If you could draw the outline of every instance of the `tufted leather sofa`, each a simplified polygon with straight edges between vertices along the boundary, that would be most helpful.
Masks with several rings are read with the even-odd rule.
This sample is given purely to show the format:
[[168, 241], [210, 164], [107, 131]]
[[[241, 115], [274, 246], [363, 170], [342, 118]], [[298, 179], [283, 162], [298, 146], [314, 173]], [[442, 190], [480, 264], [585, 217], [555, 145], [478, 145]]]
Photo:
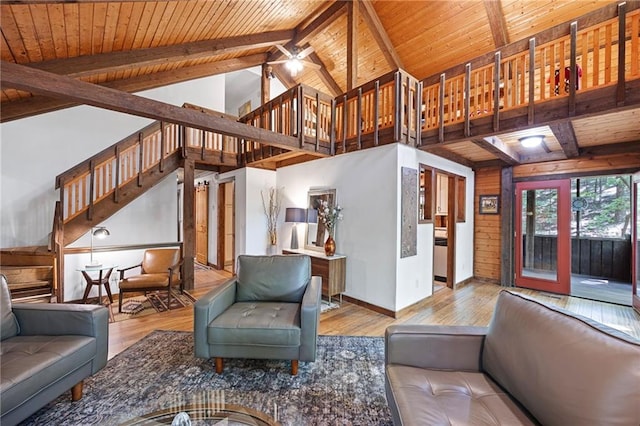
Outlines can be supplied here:
[[223, 369], [223, 358], [276, 359], [292, 360], [291, 373], [297, 374], [298, 361], [315, 361], [321, 301], [321, 278], [311, 276], [311, 265], [309, 256], [301, 255], [273, 256], [256, 256], [240, 255], [238, 259], [238, 276], [203, 296], [194, 304], [194, 326], [195, 356], [202, 358], [215, 358], [216, 372], [221, 373]]
[[0, 274], [0, 300], [1, 330], [0, 357], [0, 389], [1, 425], [15, 425], [66, 391], [71, 390], [72, 401], [81, 398], [83, 380], [106, 366], [108, 350], [108, 312], [106, 308], [94, 305], [48, 304], [12, 304], [6, 278]]
[[475, 327], [408, 325], [390, 326], [386, 332], [386, 392], [395, 425], [582, 425], [623, 425], [636, 426], [640, 424], [640, 341], [590, 320], [504, 290], [500, 295], [489, 327]]

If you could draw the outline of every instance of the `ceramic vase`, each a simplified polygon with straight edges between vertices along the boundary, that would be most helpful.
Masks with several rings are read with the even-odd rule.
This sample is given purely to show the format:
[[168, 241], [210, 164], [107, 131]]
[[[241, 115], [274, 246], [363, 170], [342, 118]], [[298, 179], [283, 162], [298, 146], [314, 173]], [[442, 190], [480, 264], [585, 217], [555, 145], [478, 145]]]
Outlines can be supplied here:
[[335, 241], [332, 236], [330, 233], [324, 245], [325, 255], [328, 256], [332, 256], [335, 254], [336, 246]]

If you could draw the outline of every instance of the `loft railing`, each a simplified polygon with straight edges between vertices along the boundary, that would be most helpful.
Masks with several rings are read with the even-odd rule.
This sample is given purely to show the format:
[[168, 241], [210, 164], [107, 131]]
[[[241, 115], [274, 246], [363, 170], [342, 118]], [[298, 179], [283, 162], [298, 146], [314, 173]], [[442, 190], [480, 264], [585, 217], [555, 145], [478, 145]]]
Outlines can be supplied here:
[[[111, 196], [116, 203], [119, 198], [119, 192], [127, 185], [137, 180], [137, 185], [142, 187], [144, 174], [155, 169], [163, 173], [166, 163], [170, 156], [181, 155], [185, 158], [190, 156], [217, 164], [237, 165], [238, 143], [236, 138], [211, 132], [156, 121], [61, 174], [56, 179], [56, 189], [60, 189], [60, 203], [62, 210], [62, 220], [65, 224], [85, 212], [88, 220], [92, 220], [94, 205]], [[185, 107], [194, 108], [198, 107], [185, 104]]]
[[563, 35], [543, 44], [536, 45], [535, 38], [517, 52], [503, 58], [501, 51], [496, 51], [493, 58], [484, 60], [475, 60], [473, 70], [470, 62], [462, 70], [439, 74], [423, 80], [422, 97], [422, 132], [440, 129], [439, 140], [443, 139], [445, 126], [465, 123], [465, 134], [469, 134], [469, 121], [484, 116], [494, 116], [494, 121], [498, 120], [499, 113], [519, 108], [529, 108], [531, 120], [534, 106], [554, 99], [569, 98], [569, 108], [575, 111], [575, 94], [614, 85], [640, 78], [640, 9], [625, 13], [623, 5], [617, 17], [603, 21], [582, 29], [577, 29], [577, 23], [568, 24], [568, 35]]

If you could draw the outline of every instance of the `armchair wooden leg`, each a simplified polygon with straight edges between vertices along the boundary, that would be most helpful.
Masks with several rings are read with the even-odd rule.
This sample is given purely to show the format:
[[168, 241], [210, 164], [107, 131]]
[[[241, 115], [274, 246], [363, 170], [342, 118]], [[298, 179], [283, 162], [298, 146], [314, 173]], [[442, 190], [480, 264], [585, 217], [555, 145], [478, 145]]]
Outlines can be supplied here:
[[223, 370], [223, 358], [217, 358], [219, 357], [215, 358], [215, 369], [217, 374], [221, 374]]
[[291, 375], [295, 375], [294, 376], [298, 374], [298, 360], [292, 360], [291, 363]]
[[82, 397], [83, 385], [83, 381], [81, 381], [75, 385], [71, 388], [71, 393], [72, 401], [77, 401], [81, 399]]
[[122, 313], [122, 308], [123, 296], [123, 292], [124, 291], [120, 290], [119, 295], [119, 299], [118, 312], [121, 313]]

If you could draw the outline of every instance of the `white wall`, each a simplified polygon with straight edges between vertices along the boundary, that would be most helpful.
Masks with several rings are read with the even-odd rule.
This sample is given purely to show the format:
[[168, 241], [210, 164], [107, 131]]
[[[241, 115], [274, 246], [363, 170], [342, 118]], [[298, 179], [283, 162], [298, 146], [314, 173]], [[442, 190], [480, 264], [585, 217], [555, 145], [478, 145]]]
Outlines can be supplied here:
[[[335, 188], [337, 201], [344, 209], [344, 220], [339, 223], [336, 232], [337, 252], [347, 255], [346, 295], [392, 311], [398, 311], [431, 295], [433, 287], [433, 224], [418, 224], [417, 255], [400, 259], [400, 180], [401, 167], [409, 167], [418, 170], [421, 163], [467, 177], [467, 212], [473, 212], [473, 170], [433, 155], [401, 145], [394, 144], [282, 168], [277, 170], [277, 185], [284, 188], [284, 207], [306, 207], [308, 190], [319, 188]], [[467, 213], [467, 223], [457, 224], [457, 247], [456, 280], [460, 281], [471, 276], [473, 260], [472, 245], [473, 214]], [[280, 249], [289, 247], [291, 224], [283, 224], [278, 244]], [[304, 230], [300, 226], [300, 242], [304, 242]]]

